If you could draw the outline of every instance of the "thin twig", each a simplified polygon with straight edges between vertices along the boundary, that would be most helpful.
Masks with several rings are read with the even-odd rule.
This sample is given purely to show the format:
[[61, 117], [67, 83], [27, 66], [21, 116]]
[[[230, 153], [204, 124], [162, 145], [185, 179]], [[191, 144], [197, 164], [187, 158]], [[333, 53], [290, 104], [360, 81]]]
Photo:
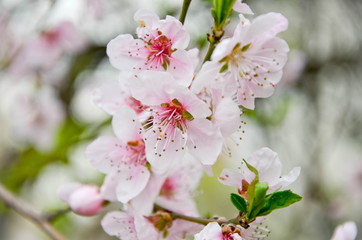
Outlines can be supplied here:
[[182, 10], [179, 20], [183, 25], [184, 23], [188, 9], [191, 2], [191, 0], [184, 0], [182, 8]]
[[57, 230], [55, 230], [51, 224], [42, 218], [40, 213], [33, 209], [31, 206], [15, 196], [0, 183], [0, 199], [5, 205], [6, 206], [12, 209], [22, 216], [28, 219], [38, 226], [41, 229], [50, 237], [54, 240], [66, 240], [66, 238], [60, 234]]

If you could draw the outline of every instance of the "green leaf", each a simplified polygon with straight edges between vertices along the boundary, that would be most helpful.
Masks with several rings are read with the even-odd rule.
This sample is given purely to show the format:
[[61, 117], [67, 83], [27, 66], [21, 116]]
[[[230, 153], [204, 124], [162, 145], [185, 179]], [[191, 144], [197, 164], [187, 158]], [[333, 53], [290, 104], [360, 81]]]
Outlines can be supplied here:
[[267, 182], [259, 182], [255, 184], [254, 192], [253, 197], [253, 201], [252, 199], [250, 206], [249, 204], [249, 209], [248, 216], [250, 220], [253, 220], [257, 215], [264, 205], [265, 201], [266, 194], [269, 187]]
[[231, 193], [230, 200], [231, 198], [231, 201], [236, 208], [241, 212], [242, 212], [246, 213], [247, 211], [247, 204], [245, 199], [239, 195], [234, 193]]
[[226, 21], [230, 16], [232, 12], [232, 8], [236, 0], [214, 0], [214, 9], [211, 10], [215, 25], [216, 29], [223, 29], [224, 26]]
[[259, 175], [258, 170], [248, 163], [247, 162], [244, 158], [243, 160], [246, 164], [249, 170], [253, 172], [256, 176], [255, 179], [258, 179], [259, 182]]
[[266, 198], [266, 202], [257, 215], [258, 216], [265, 216], [277, 209], [284, 208], [302, 200], [302, 197], [296, 194], [289, 190], [285, 190], [287, 191], [282, 191], [273, 193], [267, 196]]

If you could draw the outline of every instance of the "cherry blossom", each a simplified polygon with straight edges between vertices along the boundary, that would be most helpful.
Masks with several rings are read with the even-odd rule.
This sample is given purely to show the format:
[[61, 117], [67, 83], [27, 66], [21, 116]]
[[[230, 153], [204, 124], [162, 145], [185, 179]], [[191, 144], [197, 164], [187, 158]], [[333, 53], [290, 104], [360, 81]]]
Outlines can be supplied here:
[[168, 210], [173, 211], [177, 213], [189, 216], [199, 216], [195, 202], [192, 199], [192, 193], [198, 186], [201, 178], [203, 174], [203, 169], [200, 163], [196, 160], [189, 154], [186, 154], [183, 160], [175, 168], [170, 170], [170, 172], [168, 176], [161, 187], [159, 197], [155, 200], [158, 204]]
[[44, 31], [38, 36], [24, 43], [24, 45], [15, 58], [10, 67], [10, 71], [18, 76], [22, 74], [25, 75], [30, 73], [31, 71], [48, 70], [52, 68], [63, 54], [71, 52], [78, 52], [83, 50], [87, 46], [86, 39], [74, 25], [74, 24], [68, 21], [60, 22], [60, 23], [50, 30]]
[[138, 121], [136, 113], [131, 109], [127, 107], [123, 107], [115, 114], [112, 122], [115, 133], [117, 137], [101, 137], [97, 139], [89, 145], [86, 151], [86, 156], [90, 161], [99, 171], [108, 175], [105, 180], [105, 185], [102, 189], [102, 195], [106, 200], [114, 201], [115, 196], [114, 191], [118, 200], [125, 203], [139, 194], [147, 184], [150, 176], [150, 173], [146, 166], [147, 162], [145, 155], [145, 147], [144, 142], [138, 132], [141, 125]]
[[34, 81], [27, 81], [20, 84], [15, 84], [12, 82], [8, 82], [7, 91], [2, 93], [6, 96], [8, 96], [7, 101], [4, 102], [6, 114], [11, 120], [10, 122], [13, 132], [14, 138], [18, 140], [22, 143], [31, 143], [38, 149], [42, 151], [50, 151], [54, 146], [55, 136], [60, 126], [64, 120], [65, 115], [64, 108], [61, 102], [53, 89], [47, 86], [38, 87]]
[[272, 95], [274, 91], [274, 86], [280, 81], [282, 74], [282, 69], [287, 59], [288, 46], [285, 41], [276, 37], [276, 34], [287, 29], [288, 25], [288, 20], [280, 14], [276, 13], [269, 13], [256, 18], [251, 23], [240, 14], [240, 24], [236, 28], [233, 37], [222, 40], [216, 47], [211, 57], [212, 61], [205, 63], [196, 78], [192, 88], [194, 92], [199, 92], [204, 88], [216, 88], [222, 84], [225, 94], [232, 96], [236, 93], [239, 103], [243, 106], [250, 109], [254, 109], [254, 98], [259, 97], [265, 98]]
[[140, 101], [147, 106], [151, 116], [145, 126], [146, 129], [140, 128], [140, 130], [143, 134], [146, 147], [146, 153], [147, 159], [150, 163], [153, 171], [161, 174], [172, 168], [175, 163], [182, 160], [187, 148], [190, 154], [206, 165], [210, 165], [214, 164], [221, 150], [222, 144], [222, 137], [218, 128], [210, 121], [206, 119], [211, 113], [208, 106], [187, 88], [183, 86], [176, 84], [176, 80], [167, 72], [162, 72], [148, 71], [138, 75], [132, 79], [131, 91], [134, 98]]
[[[263, 148], [253, 153], [250, 157], [246, 159], [246, 162], [258, 170], [259, 174], [259, 182], [267, 182], [269, 186], [268, 193], [270, 193], [279, 190], [279, 189], [287, 186], [292, 183], [296, 180], [300, 173], [300, 167], [296, 167], [293, 169], [286, 175], [281, 176], [281, 171], [282, 165], [277, 153], [268, 148]], [[246, 164], [242, 164], [239, 171], [234, 170], [230, 169], [224, 169], [219, 177], [219, 181], [223, 184], [237, 188], [240, 194], [246, 196], [246, 192], [248, 187], [255, 178], [255, 174], [247, 168]]]
[[181, 83], [187, 86], [191, 83], [194, 68], [196, 67], [198, 60], [197, 56], [198, 50], [194, 49], [187, 51], [185, 49], [188, 45], [190, 38], [183, 26], [178, 20], [171, 16], [167, 16], [165, 20], [160, 20], [156, 14], [148, 10], [143, 9], [136, 12], [134, 18], [140, 25], [137, 29], [137, 34], [140, 39], [134, 39], [130, 34], [122, 34], [111, 40], [107, 46], [107, 53], [113, 66], [121, 70], [132, 71], [137, 73], [145, 70], [166, 71], [171, 73], [175, 79], [183, 80]]
[[351, 221], [349, 222], [347, 222], [336, 227], [336, 228], [331, 239], [332, 240], [352, 240], [356, 239], [357, 235], [357, 227], [355, 223]]
[[215, 222], [210, 222], [212, 223], [207, 224], [202, 231], [195, 235], [195, 240], [246, 240], [263, 239], [267, 237], [270, 231], [264, 227], [260, 226], [260, 223], [251, 223], [250, 227], [247, 229], [242, 228], [240, 225], [228, 224], [222, 224], [222, 226]]
[[101, 224], [104, 230], [107, 234], [111, 236], [115, 236], [123, 240], [159, 240], [159, 234], [155, 227], [144, 217], [138, 213], [131, 207], [129, 207], [126, 212], [115, 211], [109, 213], [102, 219]]
[[103, 208], [104, 200], [101, 196], [99, 191], [99, 187], [90, 185], [85, 185], [77, 183], [72, 183], [74, 184], [65, 185], [60, 188], [58, 192], [59, 198], [66, 203], [71, 207], [72, 211], [80, 215], [86, 216], [90, 216], [98, 214]]

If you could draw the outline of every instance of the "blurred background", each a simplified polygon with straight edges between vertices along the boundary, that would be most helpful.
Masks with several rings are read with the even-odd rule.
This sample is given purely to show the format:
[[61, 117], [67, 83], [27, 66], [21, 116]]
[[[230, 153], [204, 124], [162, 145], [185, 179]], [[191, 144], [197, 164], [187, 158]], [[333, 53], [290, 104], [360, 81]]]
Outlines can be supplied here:
[[[287, 41], [291, 49], [283, 78], [276, 88], [275, 94], [269, 99], [257, 99], [255, 111], [246, 111], [243, 117], [246, 124], [242, 142], [231, 158], [222, 156], [214, 168], [214, 177], [205, 176], [202, 180], [199, 190], [194, 193], [202, 215], [234, 217], [236, 213], [229, 200], [229, 193], [236, 191], [219, 183], [217, 178], [224, 167], [237, 167], [241, 160], [265, 145], [277, 152], [283, 164], [283, 173], [288, 173], [294, 166], [302, 166], [301, 176], [291, 187], [293, 191], [304, 197], [303, 201], [290, 207], [271, 214], [265, 222], [271, 232], [268, 239], [329, 239], [337, 225], [350, 220], [354, 220], [362, 233], [362, 14], [362, 2], [358, 0], [247, 0], [256, 16], [269, 12], [280, 12], [289, 19], [289, 30], [279, 35]], [[179, 17], [183, 0], [0, 0], [0, 180], [7, 188], [39, 210], [50, 213], [67, 207], [57, 196], [57, 189], [66, 183], [75, 182], [101, 185], [104, 176], [95, 170], [84, 157], [85, 147], [99, 135], [112, 134], [109, 116], [94, 105], [91, 94], [95, 88], [118, 79], [118, 70], [111, 67], [105, 52], [107, 43], [119, 34], [126, 33], [134, 34], [137, 26], [132, 17], [138, 8], [152, 9], [162, 18], [168, 14]], [[107, 208], [100, 216], [84, 217], [69, 213], [55, 219], [52, 224], [69, 239], [115, 239], [107, 236], [99, 224], [103, 214], [111, 208]], [[202, 48], [201, 59], [207, 47], [206, 35], [212, 27], [211, 0], [193, 0], [185, 24], [192, 40], [190, 47]], [[49, 238], [31, 223], [0, 203], [0, 240], [36, 240]], [[231, 35], [238, 19], [235, 13], [225, 35]]]

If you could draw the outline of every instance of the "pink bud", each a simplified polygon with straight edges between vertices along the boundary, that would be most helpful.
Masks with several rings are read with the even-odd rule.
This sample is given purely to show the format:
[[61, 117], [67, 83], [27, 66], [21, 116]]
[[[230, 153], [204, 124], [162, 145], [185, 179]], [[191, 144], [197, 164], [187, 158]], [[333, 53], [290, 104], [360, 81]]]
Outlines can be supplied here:
[[68, 204], [74, 213], [85, 216], [92, 216], [98, 214], [103, 208], [104, 199], [100, 195], [98, 186], [86, 185], [81, 184], [77, 183], [66, 185], [61, 187], [58, 192], [58, 195], [60, 199]]

